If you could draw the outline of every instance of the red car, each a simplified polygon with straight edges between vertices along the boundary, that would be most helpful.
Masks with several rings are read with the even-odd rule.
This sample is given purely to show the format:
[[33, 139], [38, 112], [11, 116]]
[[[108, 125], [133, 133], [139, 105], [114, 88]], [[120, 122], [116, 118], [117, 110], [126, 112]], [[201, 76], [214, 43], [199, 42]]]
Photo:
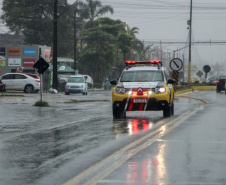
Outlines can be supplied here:
[[0, 79], [0, 91], [3, 92], [5, 91], [5, 84], [3, 84], [1, 80], [2, 78], [1, 76]]

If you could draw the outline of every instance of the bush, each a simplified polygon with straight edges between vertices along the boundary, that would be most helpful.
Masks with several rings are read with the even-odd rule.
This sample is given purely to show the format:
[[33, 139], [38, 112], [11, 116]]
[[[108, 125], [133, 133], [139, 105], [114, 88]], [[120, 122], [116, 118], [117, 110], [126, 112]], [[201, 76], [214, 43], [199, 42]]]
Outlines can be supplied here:
[[49, 106], [48, 102], [42, 101], [41, 100], [36, 102], [35, 102], [34, 106], [43, 107], [49, 107]]
[[93, 87], [96, 88], [102, 88], [102, 83], [100, 82], [94, 82], [94, 83]]

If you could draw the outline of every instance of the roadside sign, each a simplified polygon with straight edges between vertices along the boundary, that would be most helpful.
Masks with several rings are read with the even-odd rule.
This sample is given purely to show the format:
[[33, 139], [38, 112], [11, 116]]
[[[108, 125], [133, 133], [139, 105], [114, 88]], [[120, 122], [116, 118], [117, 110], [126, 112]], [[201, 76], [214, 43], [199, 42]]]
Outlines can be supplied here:
[[197, 76], [201, 77], [203, 74], [203, 72], [199, 70], [196, 74]]
[[183, 65], [183, 64], [182, 60], [178, 58], [175, 58], [171, 60], [170, 63], [170, 68], [174, 71], [180, 71], [182, 69]]
[[209, 65], [205, 65], [204, 67], [203, 65], [203, 70], [205, 73], [209, 73], [211, 71], [211, 67]]
[[37, 69], [39, 74], [43, 74], [49, 67], [49, 64], [42, 58], [41, 58], [33, 65], [34, 66], [32, 67]]
[[173, 71], [172, 76], [172, 77], [175, 81], [177, 85], [178, 84], [179, 78], [179, 72], [177, 71]]

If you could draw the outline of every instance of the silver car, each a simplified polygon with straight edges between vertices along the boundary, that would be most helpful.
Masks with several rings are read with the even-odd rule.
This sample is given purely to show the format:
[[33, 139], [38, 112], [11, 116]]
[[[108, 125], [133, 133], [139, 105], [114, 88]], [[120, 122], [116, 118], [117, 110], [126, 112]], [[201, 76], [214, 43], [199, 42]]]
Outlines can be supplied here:
[[88, 94], [87, 92], [88, 86], [86, 81], [86, 77], [83, 75], [73, 75], [69, 77], [66, 84], [65, 89], [65, 93], [66, 95], [70, 95], [70, 93], [83, 93], [81, 94], [86, 95]]

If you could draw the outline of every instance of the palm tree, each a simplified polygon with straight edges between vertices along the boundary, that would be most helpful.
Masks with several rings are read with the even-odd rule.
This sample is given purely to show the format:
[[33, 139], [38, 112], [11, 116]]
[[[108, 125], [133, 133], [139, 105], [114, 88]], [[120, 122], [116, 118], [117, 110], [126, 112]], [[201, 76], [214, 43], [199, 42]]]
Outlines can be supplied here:
[[86, 3], [80, 2], [79, 4], [81, 11], [80, 13], [81, 17], [82, 17], [88, 20], [88, 27], [92, 27], [95, 19], [100, 17], [105, 14], [111, 12], [109, 13], [113, 14], [113, 8], [109, 5], [107, 5], [103, 6], [101, 2], [97, 0], [86, 0]]
[[135, 38], [136, 38], [135, 34], [139, 34], [139, 31], [138, 33], [139, 28], [137, 27], [132, 27], [131, 29], [129, 25], [126, 25], [126, 30], [127, 34], [128, 34], [134, 37]]
[[135, 60], [136, 58], [136, 57], [138, 50], [140, 50], [141, 45], [142, 45], [141, 41], [140, 41], [137, 39], [135, 34], [138, 34], [139, 28], [137, 27], [132, 27], [131, 29], [129, 25], [126, 25], [126, 33], [131, 36], [132, 36], [133, 39], [131, 48], [132, 48], [130, 53], [127, 54], [127, 57], [132, 60]]

